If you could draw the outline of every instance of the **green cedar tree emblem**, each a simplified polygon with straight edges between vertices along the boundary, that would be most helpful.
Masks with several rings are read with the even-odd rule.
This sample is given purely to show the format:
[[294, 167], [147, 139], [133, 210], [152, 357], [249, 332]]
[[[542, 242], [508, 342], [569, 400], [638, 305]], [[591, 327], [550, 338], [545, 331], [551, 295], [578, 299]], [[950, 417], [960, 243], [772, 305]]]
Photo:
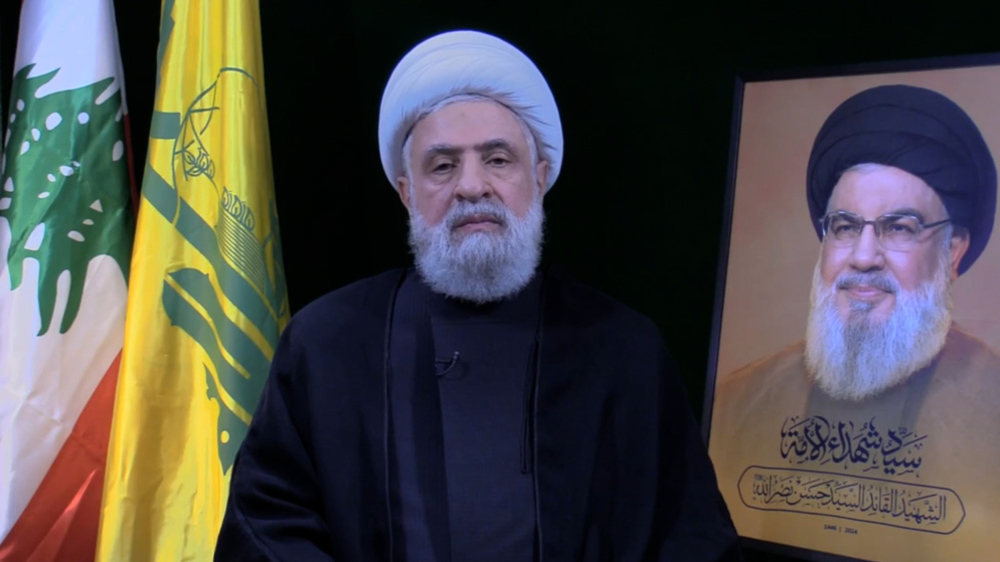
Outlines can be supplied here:
[[66, 333], [78, 315], [89, 262], [97, 256], [107, 255], [117, 263], [124, 277], [128, 276], [132, 228], [128, 204], [128, 170], [121, 122], [121, 89], [97, 103], [100, 96], [112, 83], [113, 77], [80, 88], [55, 92], [36, 98], [36, 92], [57, 74], [59, 69], [33, 78], [28, 76], [34, 65], [28, 65], [15, 73], [10, 102], [11, 108], [0, 177], [0, 215], [7, 219], [11, 228], [11, 241], [6, 258], [13, 290], [22, 285], [24, 261], [33, 257], [39, 264], [38, 303], [41, 320], [39, 336], [48, 332], [53, 318], [57, 294], [57, 281], [64, 272], [69, 272], [69, 294], [59, 333]]

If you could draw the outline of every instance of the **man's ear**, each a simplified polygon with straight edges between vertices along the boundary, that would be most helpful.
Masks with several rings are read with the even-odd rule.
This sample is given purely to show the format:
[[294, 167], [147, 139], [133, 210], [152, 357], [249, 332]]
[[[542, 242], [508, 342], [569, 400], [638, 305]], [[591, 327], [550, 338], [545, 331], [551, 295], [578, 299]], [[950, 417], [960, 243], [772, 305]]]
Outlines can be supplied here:
[[962, 259], [968, 250], [970, 243], [969, 231], [965, 228], [961, 227], [955, 227], [951, 238], [950, 263], [950, 277], [952, 281], [956, 280], [959, 276], [958, 271], [959, 266]]
[[399, 176], [396, 181], [396, 189], [401, 201], [409, 214], [410, 210], [409, 205], [410, 200], [409, 193], [410, 186], [406, 176]]
[[538, 179], [538, 193], [539, 197], [544, 197], [548, 183], [548, 177], [549, 163], [545, 160], [541, 160], [536, 165], [536, 176]]

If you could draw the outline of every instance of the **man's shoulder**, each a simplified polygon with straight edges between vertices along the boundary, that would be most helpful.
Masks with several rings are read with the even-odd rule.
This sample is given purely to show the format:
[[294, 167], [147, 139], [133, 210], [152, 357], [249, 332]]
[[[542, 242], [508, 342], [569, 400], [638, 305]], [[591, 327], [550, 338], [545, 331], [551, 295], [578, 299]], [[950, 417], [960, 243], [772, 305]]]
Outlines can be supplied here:
[[395, 290], [405, 270], [400, 268], [385, 271], [376, 275], [361, 279], [331, 291], [310, 302], [293, 316], [292, 321], [298, 331], [328, 330], [340, 326], [354, 326], [359, 328], [366, 323], [383, 321], [389, 312], [388, 308]]
[[961, 380], [980, 380], [979, 384], [988, 385], [996, 388], [1000, 393], [1000, 354], [988, 344], [957, 324], [953, 324], [948, 333], [945, 345], [937, 367], [937, 377], [946, 380], [957, 382]]
[[753, 388], [761, 389], [768, 388], [779, 388], [803, 383], [805, 378], [805, 340], [799, 340], [772, 354], [754, 361], [724, 376], [717, 384], [720, 390], [734, 391], [740, 388], [739, 394], [744, 394], [745, 390]]
[[553, 266], [547, 274], [555, 290], [549, 292], [550, 307], [557, 307], [561, 314], [567, 316], [562, 321], [580, 326], [591, 325], [614, 329], [625, 329], [643, 332], [653, 335], [659, 336], [659, 331], [655, 323], [649, 317], [605, 292], [579, 279], [562, 266]]
[[711, 426], [714, 436], [724, 435], [722, 442], [717, 437], [712, 439], [717, 443], [727, 442], [728, 435], [740, 442], [745, 431], [762, 431], [761, 419], [765, 419], [777, 412], [795, 410], [805, 403], [811, 391], [812, 383], [805, 366], [805, 341], [798, 341], [774, 353], [727, 374], [718, 380], [714, 391]]
[[988, 344], [958, 324], [953, 324], [947, 336], [946, 345], [952, 352], [962, 356], [975, 358], [979, 362], [996, 366], [1000, 366], [1000, 354]]

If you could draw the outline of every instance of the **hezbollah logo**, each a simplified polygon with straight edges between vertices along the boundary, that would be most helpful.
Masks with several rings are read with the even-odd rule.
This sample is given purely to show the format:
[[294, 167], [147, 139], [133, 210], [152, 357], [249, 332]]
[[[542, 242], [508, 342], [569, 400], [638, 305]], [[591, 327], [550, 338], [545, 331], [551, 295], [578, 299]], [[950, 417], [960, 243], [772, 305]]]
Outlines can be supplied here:
[[[128, 210], [127, 165], [120, 121], [122, 117], [121, 89], [109, 95], [103, 95], [112, 85], [113, 77], [80, 88], [53, 92], [38, 98], [37, 91], [55, 77], [59, 70], [28, 78], [34, 64], [21, 68], [14, 77], [12, 106], [4, 149], [0, 193], [0, 215], [7, 218], [11, 226], [11, 242], [6, 256], [13, 290], [22, 284], [24, 262], [29, 258], [36, 260], [39, 268], [38, 305], [41, 321], [39, 337], [49, 331], [56, 305], [58, 280], [68, 271], [68, 298], [58, 332], [66, 333], [78, 315], [90, 260], [100, 255], [108, 256], [117, 263], [124, 278], [128, 275], [131, 225]], [[129, 231], [122, 236], [123, 227]]]
[[177, 118], [171, 161], [169, 185], [155, 169], [148, 169], [154, 180], [145, 184], [146, 197], [186, 240], [203, 255], [210, 268], [182, 267], [169, 271], [164, 279], [162, 301], [171, 322], [186, 332], [204, 351], [209, 363], [203, 365], [209, 397], [220, 405], [218, 444], [223, 473], [230, 469], [269, 371], [270, 360], [288, 312], [277, 215], [270, 183], [271, 179], [263, 98], [253, 77], [242, 69], [226, 68]]

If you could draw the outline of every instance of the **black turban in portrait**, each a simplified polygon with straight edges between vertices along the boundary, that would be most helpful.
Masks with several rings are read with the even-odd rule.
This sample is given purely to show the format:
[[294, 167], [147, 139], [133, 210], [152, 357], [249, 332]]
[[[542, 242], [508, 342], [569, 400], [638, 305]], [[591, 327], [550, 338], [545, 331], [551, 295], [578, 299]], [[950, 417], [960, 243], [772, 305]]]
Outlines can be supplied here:
[[919, 177], [938, 193], [953, 223], [966, 228], [970, 234], [970, 246], [959, 266], [959, 274], [964, 273], [983, 252], [993, 228], [997, 193], [997, 176], [993, 158], [977, 126], [959, 106], [941, 94], [927, 89], [904, 85], [892, 85], [872, 88], [856, 94], [837, 107], [824, 123], [815, 140], [808, 165], [807, 188], [809, 210], [818, 235], [822, 233], [819, 220], [825, 213], [829, 198], [842, 173], [856, 164], [871, 163], [893, 166]]

